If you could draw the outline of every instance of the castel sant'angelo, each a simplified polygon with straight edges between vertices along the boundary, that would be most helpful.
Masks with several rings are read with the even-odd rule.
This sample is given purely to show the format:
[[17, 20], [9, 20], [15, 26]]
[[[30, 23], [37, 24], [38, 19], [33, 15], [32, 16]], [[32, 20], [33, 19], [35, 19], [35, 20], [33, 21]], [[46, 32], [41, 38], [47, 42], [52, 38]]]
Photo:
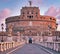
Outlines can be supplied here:
[[[1, 47], [0, 51], [4, 54], [5, 53], [10, 54], [16, 52], [17, 53], [22, 53], [23, 52], [23, 54], [26, 53], [28, 54], [33, 53], [31, 54], [36, 53], [40, 54], [39, 53], [45, 54], [44, 53], [52, 54], [57, 53], [55, 54], [60, 54], [60, 31], [57, 30], [58, 24], [56, 20], [57, 18], [50, 16], [45, 16], [44, 14], [44, 16], [40, 14], [40, 10], [39, 7], [34, 6], [32, 5], [32, 1], [30, 0], [29, 2], [29, 6], [22, 7], [20, 13], [20, 15], [16, 16], [12, 16], [8, 17], [5, 19], [6, 27], [6, 31], [3, 31], [4, 28], [2, 27], [4, 26], [2, 22], [1, 26], [2, 32], [0, 32], [0, 49]], [[21, 51], [19, 52], [19, 51], [21, 47]], [[29, 45], [29, 43], [31, 44], [33, 45]], [[26, 52], [25, 49], [24, 48], [26, 48]], [[43, 52], [38, 52], [41, 51]], [[24, 50], [24, 52], [22, 51]], [[32, 44], [33, 43], [35, 44]]]
[[[20, 35], [25, 36], [38, 36], [36, 35], [41, 36], [41, 34], [42, 32], [42, 35], [46, 35], [47, 37], [52, 31], [56, 31], [57, 27], [56, 18], [49, 16], [43, 16], [40, 14], [40, 10], [39, 7], [32, 6], [32, 4], [30, 0], [29, 2], [29, 7], [25, 6], [26, 7], [22, 7], [21, 11], [21, 15], [17, 16], [10, 17], [6, 18], [6, 31], [7, 33], [12, 35], [15, 36], [18, 34], [16, 33], [20, 33]], [[50, 30], [51, 32], [49, 32]]]

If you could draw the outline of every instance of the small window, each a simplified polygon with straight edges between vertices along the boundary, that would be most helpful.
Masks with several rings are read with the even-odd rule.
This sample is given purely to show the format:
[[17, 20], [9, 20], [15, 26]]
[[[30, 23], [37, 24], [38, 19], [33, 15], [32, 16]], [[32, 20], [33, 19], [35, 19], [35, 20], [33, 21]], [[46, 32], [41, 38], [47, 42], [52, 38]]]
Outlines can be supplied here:
[[26, 13], [29, 14], [29, 11]]
[[58, 23], [55, 24], [58, 25]]
[[26, 14], [24, 12], [21, 14]]
[[55, 20], [54, 18], [53, 20]]
[[60, 36], [59, 37], [60, 39]]
[[28, 16], [26, 17], [33, 18], [33, 16], [32, 16]]
[[32, 16], [31, 16], [32, 18], [34, 17]]
[[28, 17], [31, 18], [31, 16]]
[[52, 20], [52, 18], [49, 19]]
[[44, 18], [45, 20], [45, 17]]
[[38, 14], [37, 11], [36, 14]]

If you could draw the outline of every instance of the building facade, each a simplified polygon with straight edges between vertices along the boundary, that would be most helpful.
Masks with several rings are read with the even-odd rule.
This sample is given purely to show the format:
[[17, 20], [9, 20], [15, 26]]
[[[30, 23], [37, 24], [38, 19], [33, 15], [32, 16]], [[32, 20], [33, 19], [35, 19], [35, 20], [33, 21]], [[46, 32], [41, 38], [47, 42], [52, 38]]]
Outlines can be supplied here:
[[[20, 32], [20, 35], [27, 36], [35, 36], [40, 35], [38, 36], [45, 35], [49, 35], [49, 32], [47, 31], [55, 31], [57, 28], [56, 18], [49, 16], [42, 16], [40, 13], [39, 7], [34, 7], [31, 6], [27, 7], [22, 7], [21, 11], [21, 15], [17, 16], [10, 17], [6, 18], [6, 33], [7, 31], [10, 35], [10, 33], [13, 35], [17, 35], [17, 32]], [[42, 33], [43, 33], [43, 34], [42, 35]]]

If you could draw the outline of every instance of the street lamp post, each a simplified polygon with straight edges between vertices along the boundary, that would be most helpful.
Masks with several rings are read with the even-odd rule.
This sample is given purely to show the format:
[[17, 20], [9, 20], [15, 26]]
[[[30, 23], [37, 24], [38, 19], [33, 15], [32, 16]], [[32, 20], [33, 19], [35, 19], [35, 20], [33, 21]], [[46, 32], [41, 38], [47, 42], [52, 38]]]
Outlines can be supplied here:
[[3, 32], [4, 26], [3, 28], [4, 24], [2, 22], [1, 26], [2, 32], [2, 38], [1, 42], [3, 42]]

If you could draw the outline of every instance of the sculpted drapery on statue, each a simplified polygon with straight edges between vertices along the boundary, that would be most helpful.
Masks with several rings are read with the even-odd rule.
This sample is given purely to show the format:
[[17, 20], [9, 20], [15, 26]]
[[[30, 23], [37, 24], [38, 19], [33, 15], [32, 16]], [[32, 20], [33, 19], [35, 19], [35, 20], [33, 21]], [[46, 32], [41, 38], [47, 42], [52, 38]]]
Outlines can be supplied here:
[[9, 30], [8, 28], [9, 32], [8, 30], [8, 36], [12, 36], [12, 30], [13, 26], [11, 25], [9, 25]]
[[12, 34], [12, 30], [13, 26], [11, 25], [9, 25], [8, 28], [9, 28], [8, 31], [8, 35], [7, 40], [8, 42], [12, 42], [13, 40]]

